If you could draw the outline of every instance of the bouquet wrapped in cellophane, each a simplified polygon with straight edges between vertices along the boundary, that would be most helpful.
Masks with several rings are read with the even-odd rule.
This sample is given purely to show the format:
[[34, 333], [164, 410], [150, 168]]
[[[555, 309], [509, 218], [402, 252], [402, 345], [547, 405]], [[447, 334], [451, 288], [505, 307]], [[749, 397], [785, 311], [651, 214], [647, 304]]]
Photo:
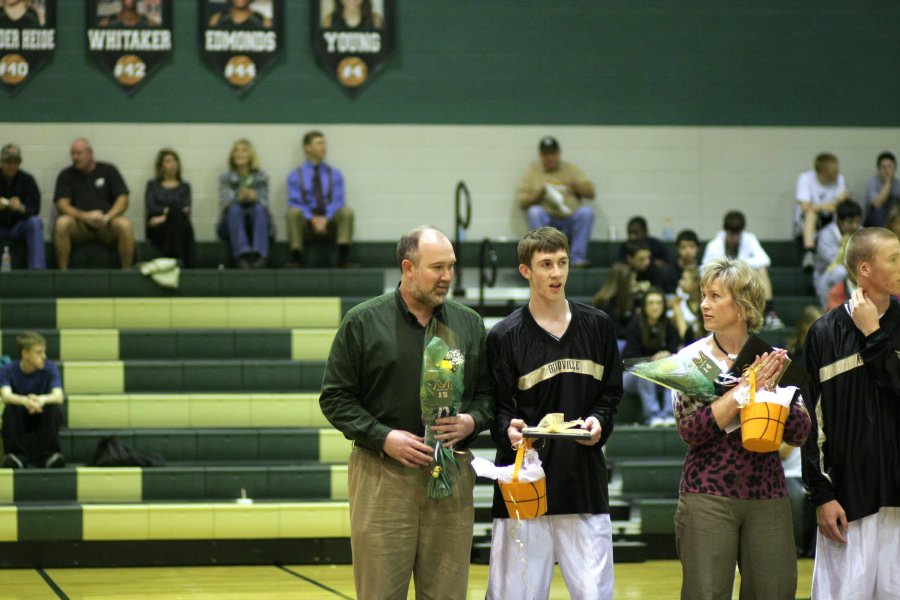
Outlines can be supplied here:
[[428, 497], [434, 499], [448, 498], [454, 494], [454, 475], [459, 469], [452, 448], [447, 448], [434, 439], [435, 434], [431, 428], [438, 418], [458, 415], [460, 409], [464, 386], [464, 355], [460, 350], [451, 348], [443, 338], [434, 335], [424, 349], [420, 395], [423, 422], [425, 426], [425, 443], [433, 446], [434, 452], [429, 470], [431, 475], [428, 488]]
[[703, 398], [717, 395], [714, 384], [694, 363], [689, 357], [674, 355], [654, 361], [626, 365], [626, 370], [641, 378], [649, 380], [664, 387], [680, 392], [689, 396]]

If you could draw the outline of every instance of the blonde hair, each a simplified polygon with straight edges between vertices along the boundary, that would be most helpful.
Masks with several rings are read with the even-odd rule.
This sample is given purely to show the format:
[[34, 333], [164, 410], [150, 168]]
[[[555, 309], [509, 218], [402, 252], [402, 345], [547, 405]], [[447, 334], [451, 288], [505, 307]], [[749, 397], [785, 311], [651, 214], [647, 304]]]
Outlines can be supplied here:
[[844, 260], [848, 275], [854, 284], [858, 283], [857, 278], [859, 266], [864, 262], [870, 262], [875, 258], [877, 241], [892, 241], [897, 239], [896, 233], [888, 229], [877, 227], [867, 227], [858, 230], [852, 234], [847, 244]]
[[812, 305], [806, 305], [797, 321], [795, 332], [790, 344], [795, 348], [800, 348], [805, 345], [806, 340], [809, 330], [814, 322], [822, 316], [822, 311], [818, 306]]
[[749, 331], [754, 332], [759, 331], [763, 323], [763, 310], [765, 306], [765, 289], [761, 276], [744, 261], [721, 258], [707, 264], [703, 268], [701, 282], [701, 289], [705, 291], [714, 280], [718, 280], [729, 292], [738, 306], [740, 314]]
[[814, 168], [817, 173], [820, 173], [827, 168], [838, 165], [838, 158], [833, 154], [829, 152], [823, 152], [816, 156], [814, 163]]
[[246, 146], [250, 158], [248, 167], [251, 172], [259, 171], [260, 167], [260, 162], [254, 147], [250, 141], [244, 138], [235, 141], [232, 146], [229, 154], [228, 161], [229, 168], [233, 170], [238, 170], [233, 160], [234, 153], [238, 146], [242, 145]]

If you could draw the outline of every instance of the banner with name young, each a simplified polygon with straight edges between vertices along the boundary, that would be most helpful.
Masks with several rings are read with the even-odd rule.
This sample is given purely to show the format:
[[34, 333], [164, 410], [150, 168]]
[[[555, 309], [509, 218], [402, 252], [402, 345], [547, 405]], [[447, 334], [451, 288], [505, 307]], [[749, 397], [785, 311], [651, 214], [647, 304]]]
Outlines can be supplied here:
[[394, 49], [394, 0], [311, 0], [311, 38], [314, 52], [320, 65], [336, 79], [347, 93], [352, 97], [359, 93], [377, 71], [382, 68]]
[[276, 60], [283, 55], [284, 19], [284, 0], [199, 0], [199, 27], [200, 43], [207, 60], [240, 95], [248, 92], [258, 80], [262, 73], [268, 70]]
[[49, 59], [55, 50], [56, 34], [56, 0], [4, 0], [0, 5], [0, 80], [9, 92], [16, 93]]
[[132, 94], [146, 81], [148, 77], [171, 53], [173, 45], [173, 11], [172, 0], [86, 0], [86, 34], [89, 53], [95, 61], [106, 69], [127, 93]]

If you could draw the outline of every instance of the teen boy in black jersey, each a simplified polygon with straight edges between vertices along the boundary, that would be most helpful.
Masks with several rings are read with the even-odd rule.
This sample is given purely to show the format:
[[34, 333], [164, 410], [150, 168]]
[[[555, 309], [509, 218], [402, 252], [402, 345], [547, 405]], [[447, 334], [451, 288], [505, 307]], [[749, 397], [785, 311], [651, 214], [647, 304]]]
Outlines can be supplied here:
[[590, 432], [590, 440], [544, 440], [540, 455], [546, 475], [548, 510], [545, 516], [521, 522], [510, 519], [499, 491], [495, 490], [493, 509], [494, 525], [487, 598], [494, 599], [522, 596], [548, 598], [554, 563], [558, 560], [571, 597], [582, 599], [609, 599], [613, 592], [612, 546], [606, 470], [602, 447], [612, 432], [614, 416], [622, 393], [622, 370], [613, 321], [602, 311], [566, 300], [565, 285], [569, 268], [568, 242], [564, 234], [554, 228], [542, 227], [525, 234], [518, 247], [519, 272], [529, 281], [531, 294], [528, 305], [517, 310], [493, 328], [488, 337], [487, 350], [496, 404], [493, 437], [498, 448], [495, 464], [511, 464], [516, 456], [512, 446], [522, 440], [522, 427], [537, 425], [547, 413], [564, 413], [565, 420], [585, 419], [582, 428]]
[[806, 367], [811, 379], [804, 393], [813, 422], [812, 432], [803, 448], [803, 480], [817, 513], [818, 533], [812, 589], [812, 600], [859, 600], [900, 598], [900, 450], [900, 305], [893, 297], [900, 294], [900, 242], [891, 230], [870, 227], [856, 231], [849, 241], [844, 255], [848, 274], [860, 286], [847, 303], [830, 311], [811, 326], [806, 343]]

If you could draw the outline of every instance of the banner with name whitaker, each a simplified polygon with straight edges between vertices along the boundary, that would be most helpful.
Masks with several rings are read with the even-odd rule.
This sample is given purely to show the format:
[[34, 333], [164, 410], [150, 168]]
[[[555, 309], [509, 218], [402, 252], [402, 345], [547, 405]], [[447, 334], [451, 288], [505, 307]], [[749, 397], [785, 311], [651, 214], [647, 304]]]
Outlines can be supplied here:
[[172, 0], [86, 0], [86, 33], [89, 55], [112, 76], [127, 93], [132, 94], [146, 81], [149, 76], [171, 53], [173, 45], [173, 9]]

